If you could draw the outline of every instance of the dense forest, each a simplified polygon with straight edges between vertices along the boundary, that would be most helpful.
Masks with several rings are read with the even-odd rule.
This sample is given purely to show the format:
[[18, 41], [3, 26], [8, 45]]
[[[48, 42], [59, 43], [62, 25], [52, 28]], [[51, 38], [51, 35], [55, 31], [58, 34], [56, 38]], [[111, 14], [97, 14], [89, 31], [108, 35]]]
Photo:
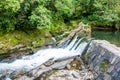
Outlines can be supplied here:
[[23, 30], [40, 29], [49, 28], [49, 29], [60, 26], [61, 25], [65, 23], [69, 23], [70, 20], [79, 20], [83, 22], [83, 23], [87, 23], [93, 26], [106, 27], [111, 27], [115, 29], [120, 29], [120, 0], [1, 0], [0, 3], [0, 30], [3, 30], [7, 32], [17, 30]]

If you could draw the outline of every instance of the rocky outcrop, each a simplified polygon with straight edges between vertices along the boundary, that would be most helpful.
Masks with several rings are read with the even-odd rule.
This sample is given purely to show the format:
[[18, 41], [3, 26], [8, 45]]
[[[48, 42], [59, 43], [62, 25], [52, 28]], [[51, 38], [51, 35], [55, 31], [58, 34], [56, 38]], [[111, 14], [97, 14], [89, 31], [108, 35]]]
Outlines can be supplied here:
[[89, 48], [87, 52], [84, 56], [85, 61], [88, 63], [90, 69], [90, 71], [91, 69], [94, 74], [95, 79], [98, 80], [120, 80], [120, 48], [115, 46], [116, 45], [111, 44], [108, 42], [104, 40], [93, 40], [90, 47]]
[[75, 57], [71, 57], [70, 59], [55, 61], [54, 63], [52, 59], [48, 61], [40, 66], [34, 69], [29, 72], [25, 73], [22, 71], [20, 71], [19, 73], [13, 74], [15, 75], [11, 78], [14, 80], [47, 80], [45, 79], [52, 80], [94, 80], [94, 76], [93, 76], [92, 72], [85, 68], [84, 64], [81, 59], [81, 58], [77, 56]]
[[69, 35], [64, 39], [58, 42], [58, 43], [56, 44], [61, 45], [70, 40], [76, 35], [81, 35], [90, 36], [87, 34], [91, 34], [91, 28], [88, 27], [90, 26], [83, 24], [82, 22], [80, 23], [79, 23], [77, 28], [71, 31]]

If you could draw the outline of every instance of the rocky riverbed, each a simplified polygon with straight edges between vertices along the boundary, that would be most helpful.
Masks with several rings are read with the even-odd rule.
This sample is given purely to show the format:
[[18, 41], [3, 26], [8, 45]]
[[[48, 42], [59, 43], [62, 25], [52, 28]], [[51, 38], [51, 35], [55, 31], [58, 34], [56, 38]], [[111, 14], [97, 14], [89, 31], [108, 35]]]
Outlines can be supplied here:
[[[51, 49], [51, 47], [48, 46], [50, 45], [45, 45], [50, 49], [44, 50], [43, 49], [41, 54], [41, 51], [39, 51], [37, 53], [30, 56], [31, 52], [25, 55], [26, 57], [24, 58], [24, 55], [21, 59], [14, 61], [13, 59], [13, 62], [9, 64], [10, 63], [2, 64], [4, 65], [8, 64], [7, 65], [5, 69], [2, 65], [2, 71], [6, 73], [1, 73], [0, 76], [3, 80], [22, 80], [47, 80], [45, 79], [52, 80], [86, 80], [94, 80], [94, 77], [92, 73], [83, 62], [80, 57], [80, 56], [85, 50], [89, 44], [91, 40], [87, 40], [86, 38], [86, 41], [82, 42], [82, 39], [79, 38], [81, 37], [75, 36], [78, 32], [83, 32], [83, 29], [84, 25], [80, 26], [78, 26], [80, 27], [72, 31], [70, 35], [64, 40], [58, 43], [62, 43], [57, 45], [61, 45], [65, 44], [66, 41], [71, 40], [69, 45], [66, 46], [61, 48], [59, 46], [55, 49]], [[19, 63], [15, 61], [20, 61], [25, 64], [20, 65], [22, 64], [18, 65], [21, 66], [18, 68], [15, 66]], [[29, 62], [30, 64], [29, 66], [25, 61]], [[3, 59], [3, 62], [7, 62], [6, 60], [4, 61]], [[14, 71], [12, 70], [14, 66]], [[76, 45], [73, 44], [77, 43], [76, 44]], [[39, 63], [39, 64], [36, 63], [40, 62]], [[24, 66], [25, 70], [23, 68]], [[77, 41], [78, 43], [75, 42]], [[8, 60], [10, 60], [9, 58]], [[9, 69], [8, 67], [9, 65]], [[83, 43], [80, 43], [81, 42]], [[79, 43], [81, 44], [78, 44]], [[13, 64], [15, 65], [12, 65]], [[35, 68], [32, 68], [33, 67]], [[9, 70], [6, 70], [7, 69]]]
[[[84, 64], [80, 57], [75, 57], [74, 59], [72, 58], [73, 59], [69, 59], [68, 58], [67, 63], [64, 61], [60, 62], [62, 63], [60, 64], [55, 65], [58, 67], [56, 68], [54, 68], [50, 71], [44, 73], [39, 77], [34, 80], [94, 80], [94, 77], [92, 73], [88, 68], [87, 70], [87, 65], [84, 65]], [[62, 65], [62, 64], [66, 64], [67, 65]], [[49, 64], [48, 62], [47, 64]], [[56, 64], [55, 62], [54, 64]]]
[[[94, 77], [92, 73], [87, 67], [87, 65], [85, 65], [80, 57], [81, 56], [75, 55], [77, 56], [74, 56], [66, 58], [61, 58], [56, 60], [52, 59], [50, 59], [41, 65], [40, 65], [32, 70], [31, 70], [28, 72], [23, 71], [21, 70], [20, 72], [20, 70], [17, 72], [13, 72], [13, 73], [9, 75], [12, 80], [94, 80]], [[0, 76], [4, 80], [4, 77], [5, 77], [5, 80], [7, 79], [5, 76], [6, 75], [10, 73], [5, 72], [5, 74], [2, 73]], [[2, 61], [5, 62], [6, 62], [6, 58], [5, 60]], [[8, 60], [10, 60], [9, 58]]]

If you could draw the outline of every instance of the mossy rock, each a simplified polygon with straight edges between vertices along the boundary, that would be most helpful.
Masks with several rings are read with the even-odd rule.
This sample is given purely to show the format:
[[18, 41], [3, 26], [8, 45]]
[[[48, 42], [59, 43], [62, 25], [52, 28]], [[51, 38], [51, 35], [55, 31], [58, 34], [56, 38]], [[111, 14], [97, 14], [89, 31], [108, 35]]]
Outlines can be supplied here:
[[70, 64], [70, 70], [72, 70], [77, 69], [77, 70], [81, 69], [81, 62], [77, 60], [73, 60]]
[[102, 72], [105, 72], [106, 69], [109, 63], [110, 63], [109, 60], [106, 59], [105, 58], [101, 64], [100, 69]]

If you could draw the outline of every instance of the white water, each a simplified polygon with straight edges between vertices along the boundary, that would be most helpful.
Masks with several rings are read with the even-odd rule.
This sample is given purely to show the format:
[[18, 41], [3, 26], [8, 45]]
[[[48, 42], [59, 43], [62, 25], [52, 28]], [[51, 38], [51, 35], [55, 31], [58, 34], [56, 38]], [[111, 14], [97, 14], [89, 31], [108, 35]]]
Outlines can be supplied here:
[[10, 75], [13, 71], [16, 71], [21, 70], [28, 71], [35, 68], [40, 65], [44, 63], [50, 59], [53, 58], [55, 60], [63, 58], [71, 57], [74, 56], [81, 55], [84, 50], [86, 47], [88, 43], [86, 42], [84, 42], [79, 45], [78, 45], [82, 39], [81, 39], [77, 41], [77, 36], [76, 36], [67, 47], [63, 48], [53, 48], [41, 50], [34, 54], [29, 56], [25, 56], [20, 59], [18, 59], [11, 63], [0, 63], [0, 72], [1, 74], [5, 72], [5, 71], [9, 72]]

